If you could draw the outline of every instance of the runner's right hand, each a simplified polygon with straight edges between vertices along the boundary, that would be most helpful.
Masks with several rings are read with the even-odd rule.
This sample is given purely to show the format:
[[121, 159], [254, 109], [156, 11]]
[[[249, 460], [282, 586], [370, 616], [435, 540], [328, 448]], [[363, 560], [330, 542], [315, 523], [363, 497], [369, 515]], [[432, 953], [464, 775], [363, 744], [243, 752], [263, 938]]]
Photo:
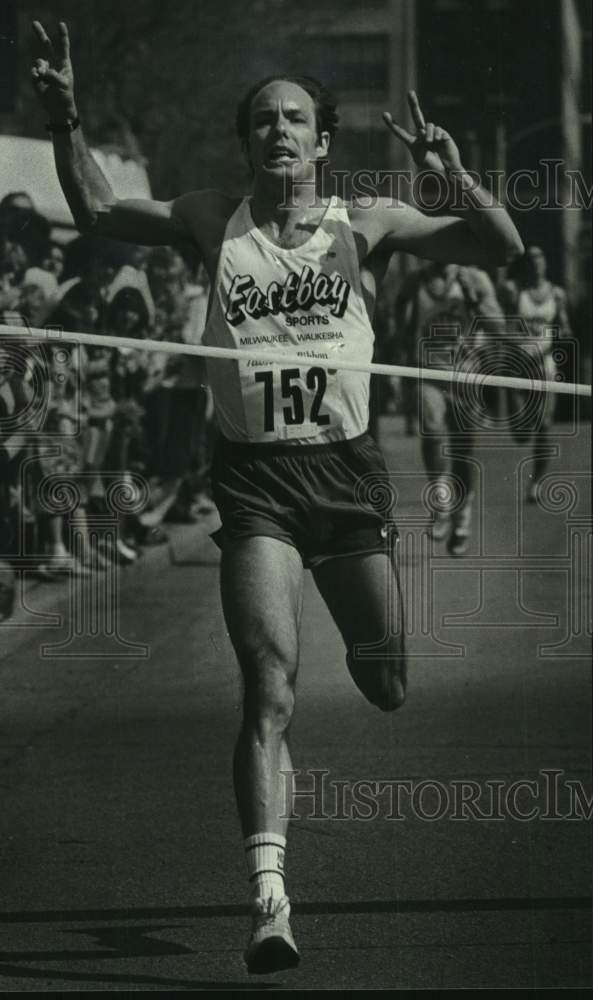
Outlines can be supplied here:
[[416, 130], [414, 134], [395, 123], [389, 111], [383, 114], [384, 122], [390, 130], [409, 150], [417, 166], [443, 174], [452, 171], [458, 173], [463, 172], [458, 147], [448, 132], [431, 122], [426, 123], [416, 92], [412, 90], [408, 92], [408, 102]]
[[20, 298], [21, 293], [18, 285], [14, 284], [14, 280], [12, 275], [5, 275], [0, 278], [0, 313], [4, 311], [9, 311], [17, 308]]
[[40, 102], [49, 115], [49, 120], [53, 122], [61, 122], [78, 117], [74, 95], [74, 79], [70, 55], [70, 44], [67, 26], [64, 22], [59, 22], [59, 36], [55, 47], [39, 20], [33, 22], [37, 53], [31, 72], [34, 86]]

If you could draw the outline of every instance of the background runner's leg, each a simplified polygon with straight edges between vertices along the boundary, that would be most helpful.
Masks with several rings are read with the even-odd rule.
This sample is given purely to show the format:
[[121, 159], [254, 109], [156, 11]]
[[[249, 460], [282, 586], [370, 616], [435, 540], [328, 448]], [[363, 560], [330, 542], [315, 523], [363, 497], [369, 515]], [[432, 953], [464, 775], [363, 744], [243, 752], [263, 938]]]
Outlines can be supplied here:
[[441, 388], [428, 383], [420, 383], [418, 389], [420, 405], [419, 424], [423, 462], [430, 482], [436, 482], [442, 479], [449, 470], [449, 461], [444, 455], [444, 445], [448, 444], [449, 432], [447, 420], [447, 402], [446, 391]]
[[448, 509], [447, 499], [450, 495], [450, 489], [447, 483], [450, 469], [450, 459], [445, 455], [446, 446], [449, 442], [448, 409], [447, 391], [442, 387], [427, 383], [421, 383], [417, 390], [419, 405], [419, 431], [423, 461], [429, 483], [440, 489], [432, 491], [432, 500], [435, 505], [432, 512], [431, 535], [435, 540], [441, 540], [450, 532], [450, 515]]
[[471, 459], [474, 448], [474, 436], [472, 432], [463, 432], [465, 433], [456, 435], [454, 445], [454, 453], [451, 468], [452, 477], [461, 484], [463, 495], [466, 498], [470, 497], [473, 492], [475, 475], [475, 466]]
[[[449, 416], [450, 422], [452, 453], [451, 469], [454, 494], [460, 493], [452, 513], [452, 530], [447, 543], [448, 551], [454, 555], [462, 555], [467, 549], [471, 532], [471, 524], [475, 482], [475, 465], [472, 459], [474, 447], [474, 424], [481, 415], [472, 411], [471, 398], [467, 399], [463, 394], [457, 394], [457, 398], [452, 402]], [[460, 387], [454, 387], [454, 391]]]
[[541, 403], [541, 414], [539, 426], [535, 434], [534, 447], [534, 466], [533, 477], [536, 484], [542, 479], [547, 469], [550, 458], [550, 430], [552, 426], [556, 404], [556, 399], [551, 393], [543, 393]]
[[235, 793], [244, 837], [263, 831], [286, 835], [287, 819], [280, 819], [291, 811], [285, 800], [286, 780], [279, 771], [292, 769], [287, 742], [287, 733], [294, 706], [294, 691], [298, 662], [298, 631], [302, 607], [303, 568], [301, 557], [296, 549], [282, 541], [271, 537], [257, 536], [231, 543], [223, 551], [221, 566], [221, 592], [225, 619], [241, 668], [244, 684], [243, 720], [235, 751], [234, 766]]
[[372, 553], [327, 560], [313, 569], [315, 581], [346, 644], [348, 666], [356, 684], [369, 701], [386, 711], [393, 710], [401, 705], [405, 698], [406, 672], [401, 591], [395, 557], [385, 553]]

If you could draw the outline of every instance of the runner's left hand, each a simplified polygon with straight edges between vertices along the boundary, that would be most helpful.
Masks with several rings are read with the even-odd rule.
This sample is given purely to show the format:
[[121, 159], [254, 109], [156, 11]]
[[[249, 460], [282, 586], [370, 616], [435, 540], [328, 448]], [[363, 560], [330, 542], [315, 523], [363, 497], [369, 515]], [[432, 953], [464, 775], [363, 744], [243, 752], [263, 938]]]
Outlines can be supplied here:
[[409, 150], [416, 164], [421, 167], [441, 173], [458, 172], [463, 171], [458, 148], [448, 132], [431, 122], [426, 122], [416, 94], [413, 90], [408, 92], [408, 102], [416, 130], [414, 134], [395, 123], [389, 112], [384, 112], [383, 119], [390, 130]]

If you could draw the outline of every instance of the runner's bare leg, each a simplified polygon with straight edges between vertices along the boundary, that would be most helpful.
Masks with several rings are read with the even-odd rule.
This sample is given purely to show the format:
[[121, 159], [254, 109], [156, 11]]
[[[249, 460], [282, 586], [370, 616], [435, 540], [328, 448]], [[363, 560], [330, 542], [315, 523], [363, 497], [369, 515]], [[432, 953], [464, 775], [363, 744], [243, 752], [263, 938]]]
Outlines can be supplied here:
[[302, 607], [303, 567], [300, 555], [295, 548], [275, 538], [255, 536], [230, 544], [223, 553], [221, 569], [221, 589], [225, 619], [241, 668], [244, 684], [243, 720], [235, 751], [234, 766], [235, 794], [244, 837], [263, 831], [286, 835], [290, 803], [285, 802], [287, 783], [281, 772], [293, 769], [286, 738], [296, 699], [294, 690], [298, 664], [298, 632]]
[[356, 683], [367, 699], [385, 711], [391, 711], [399, 707], [405, 699], [406, 683], [403, 613], [400, 584], [394, 555], [378, 552], [326, 560], [314, 569], [315, 581], [346, 644], [349, 669]]

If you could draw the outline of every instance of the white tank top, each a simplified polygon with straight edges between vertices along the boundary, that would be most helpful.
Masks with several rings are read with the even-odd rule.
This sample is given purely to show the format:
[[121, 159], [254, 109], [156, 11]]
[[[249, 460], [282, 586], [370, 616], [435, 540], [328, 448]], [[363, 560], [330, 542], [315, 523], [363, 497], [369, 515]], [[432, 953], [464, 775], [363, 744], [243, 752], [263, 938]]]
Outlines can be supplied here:
[[460, 282], [455, 279], [448, 287], [445, 295], [439, 298], [433, 296], [423, 283], [418, 290], [417, 317], [417, 326], [424, 336], [429, 335], [431, 322], [441, 314], [446, 314], [452, 302], [464, 302], [465, 298]]
[[540, 301], [535, 301], [528, 291], [524, 289], [520, 291], [518, 299], [518, 313], [527, 323], [531, 336], [542, 337], [545, 333], [547, 328], [554, 324], [557, 314], [557, 304], [554, 292], [553, 286], [550, 286], [549, 293]]
[[425, 285], [421, 283], [417, 295], [416, 308], [417, 362], [424, 368], [450, 369], [458, 358], [459, 347], [465, 331], [459, 332], [459, 307], [465, 305], [465, 297], [460, 282], [455, 279], [450, 284], [442, 297], [434, 297]]
[[254, 225], [249, 198], [243, 200], [227, 224], [216, 275], [209, 318], [202, 338], [205, 345], [266, 351], [307, 352], [300, 364], [279, 365], [260, 361], [207, 359], [208, 375], [220, 429], [227, 439], [246, 443], [286, 441], [301, 445], [351, 439], [365, 432], [368, 424], [369, 373], [331, 369], [316, 364], [316, 359], [371, 362], [374, 336], [363, 299], [356, 247], [346, 207], [333, 197], [318, 227], [304, 245], [291, 249], [278, 248]]

